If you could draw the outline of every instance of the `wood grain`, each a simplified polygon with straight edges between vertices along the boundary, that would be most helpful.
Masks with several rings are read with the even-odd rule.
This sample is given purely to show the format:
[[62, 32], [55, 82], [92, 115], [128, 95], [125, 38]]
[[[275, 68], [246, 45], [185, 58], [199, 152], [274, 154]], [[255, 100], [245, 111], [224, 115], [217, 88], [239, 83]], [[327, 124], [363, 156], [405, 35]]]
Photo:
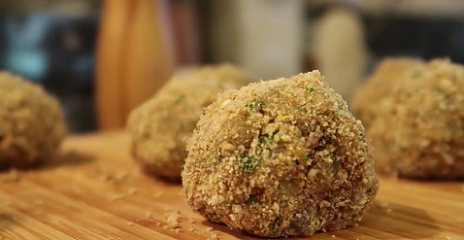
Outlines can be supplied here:
[[[11, 172], [0, 174], [0, 239], [49, 239], [53, 240], [84, 239], [94, 240], [123, 239], [161, 240], [168, 239], [212, 239], [215, 235], [219, 239], [256, 239], [254, 237], [230, 230], [226, 226], [209, 223], [200, 216], [191, 211], [181, 195], [181, 185], [174, 183], [167, 183], [160, 180], [150, 178], [140, 173], [128, 154], [129, 137], [124, 133], [107, 133], [70, 137], [64, 144], [61, 156], [50, 163], [38, 169], [18, 172], [18, 178]], [[452, 239], [457, 240], [464, 239], [464, 182], [419, 182], [381, 178], [381, 187], [375, 206], [367, 213], [359, 226], [340, 231], [325, 233], [319, 233], [307, 239], [362, 240], [439, 239], [443, 240]], [[180, 230], [167, 228], [167, 215], [177, 212], [180, 216]]]

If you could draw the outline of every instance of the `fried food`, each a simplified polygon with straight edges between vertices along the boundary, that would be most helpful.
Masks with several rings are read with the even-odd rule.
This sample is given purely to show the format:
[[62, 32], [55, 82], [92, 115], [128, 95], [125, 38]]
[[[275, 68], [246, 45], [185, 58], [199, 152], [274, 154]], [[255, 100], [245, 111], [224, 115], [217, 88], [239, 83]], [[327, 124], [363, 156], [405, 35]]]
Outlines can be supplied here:
[[318, 70], [286, 79], [281, 79], [250, 84], [238, 90], [231, 90], [223, 92], [214, 103], [209, 106], [197, 124], [193, 135], [187, 144], [188, 156], [182, 174], [182, 179], [187, 201], [191, 207], [212, 222], [221, 222], [232, 228], [239, 229], [255, 235], [266, 237], [295, 236], [309, 236], [318, 231], [328, 231], [341, 229], [359, 222], [363, 214], [371, 205], [379, 187], [379, 182], [373, 168], [373, 158], [371, 150], [364, 136], [364, 128], [359, 120], [355, 119], [349, 111], [346, 102], [328, 86]]
[[419, 178], [464, 178], [464, 127], [464, 67], [446, 60], [439, 59], [430, 62], [424, 67], [403, 80], [383, 102], [378, 115], [371, 127], [367, 129], [367, 136], [371, 138], [375, 149], [376, 163], [376, 170], [406, 177]]
[[378, 111], [382, 109], [382, 100], [390, 96], [390, 95], [397, 85], [405, 81], [405, 79], [418, 74], [425, 66], [424, 62], [418, 59], [408, 58], [387, 58], [378, 65], [373, 73], [362, 86], [358, 88], [350, 104], [352, 110], [356, 117], [360, 119], [367, 130], [378, 115]]
[[17, 168], [23, 168], [30, 167], [47, 160], [54, 155], [57, 151], [61, 142], [64, 138], [66, 129], [63, 114], [60, 106], [57, 100], [49, 94], [42, 87], [4, 71], [0, 73], [0, 169]]
[[186, 141], [192, 134], [196, 124], [203, 112], [203, 108], [208, 106], [216, 99], [218, 94], [224, 90], [238, 88], [249, 83], [252, 79], [239, 69], [230, 65], [223, 65], [202, 67], [187, 75], [174, 77], [152, 98], [131, 113], [128, 124], [132, 137], [132, 144], [131, 151], [134, 158], [144, 171], [151, 175], [163, 177], [174, 180], [179, 180], [182, 166], [187, 155], [186, 150]]

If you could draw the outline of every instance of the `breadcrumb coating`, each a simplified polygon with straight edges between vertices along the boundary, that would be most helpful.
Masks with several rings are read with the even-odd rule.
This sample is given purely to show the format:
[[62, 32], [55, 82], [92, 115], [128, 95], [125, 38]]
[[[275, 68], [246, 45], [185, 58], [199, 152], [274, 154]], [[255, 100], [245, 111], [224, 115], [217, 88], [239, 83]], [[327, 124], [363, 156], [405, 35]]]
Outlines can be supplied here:
[[128, 126], [132, 136], [132, 154], [134, 158], [144, 171], [152, 175], [159, 176], [175, 180], [180, 180], [181, 169], [187, 155], [186, 150], [186, 141], [192, 134], [196, 124], [203, 112], [203, 108], [214, 102], [218, 94], [224, 90], [238, 88], [249, 83], [251, 79], [239, 69], [227, 64], [222, 65], [202, 67], [183, 77], [177, 76], [172, 79], [151, 99], [133, 111], [129, 117]]
[[318, 231], [328, 231], [341, 229], [359, 222], [363, 214], [371, 205], [379, 187], [378, 179], [373, 169], [373, 155], [364, 134], [364, 128], [359, 120], [355, 119], [349, 111], [346, 102], [331, 89], [318, 71], [314, 71], [289, 78], [249, 84], [239, 90], [230, 90], [220, 94], [216, 102], [209, 106], [197, 124], [193, 135], [187, 144], [188, 156], [182, 174], [182, 179], [187, 201], [191, 207], [212, 222], [223, 222], [231, 228], [240, 229], [252, 234], [265, 237], [296, 236], [309, 236]]
[[401, 176], [416, 178], [464, 178], [464, 127], [464, 67], [444, 59], [430, 61], [424, 68], [408, 78], [403, 79], [403, 83], [397, 85], [389, 97], [383, 100], [383, 108], [379, 110], [379, 115], [367, 132], [367, 136], [371, 138], [375, 149], [376, 157], [376, 169], [380, 172], [396, 173]]
[[425, 67], [425, 63], [421, 60], [412, 58], [406, 58], [386, 58], [377, 66], [375, 70], [365, 83], [357, 89], [351, 102], [350, 103], [351, 109], [357, 118], [361, 120], [366, 129], [368, 129], [377, 116], [379, 110], [383, 108], [382, 104], [382, 100], [389, 97], [392, 92], [397, 85], [402, 83], [406, 79], [417, 74]]
[[59, 146], [65, 135], [66, 130], [63, 113], [57, 100], [46, 92], [43, 88], [18, 76], [16, 76], [4, 71], [0, 71], [0, 169], [31, 167], [39, 163], [47, 160], [57, 152]]

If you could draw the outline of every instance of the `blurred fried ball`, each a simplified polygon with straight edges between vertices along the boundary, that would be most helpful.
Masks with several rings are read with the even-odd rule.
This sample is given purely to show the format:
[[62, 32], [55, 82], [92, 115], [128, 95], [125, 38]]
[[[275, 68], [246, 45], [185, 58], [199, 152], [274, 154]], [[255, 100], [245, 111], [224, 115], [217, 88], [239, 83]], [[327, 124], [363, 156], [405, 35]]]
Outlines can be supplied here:
[[174, 77], [152, 98], [133, 111], [129, 118], [128, 124], [132, 137], [132, 154], [134, 158], [144, 171], [151, 175], [158, 176], [174, 180], [180, 180], [181, 169], [187, 156], [186, 149], [186, 141], [192, 135], [195, 125], [202, 114], [204, 109], [216, 99], [218, 94], [224, 90], [238, 88], [247, 84], [251, 81], [250, 77], [240, 69], [227, 64], [202, 67], [186, 75]]

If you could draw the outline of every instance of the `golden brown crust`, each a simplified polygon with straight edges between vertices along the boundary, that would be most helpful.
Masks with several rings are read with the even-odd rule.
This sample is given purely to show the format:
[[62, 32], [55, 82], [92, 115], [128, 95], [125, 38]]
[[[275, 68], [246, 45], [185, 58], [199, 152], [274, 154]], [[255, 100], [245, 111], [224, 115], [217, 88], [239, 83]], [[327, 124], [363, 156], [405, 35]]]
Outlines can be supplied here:
[[227, 89], [238, 88], [249, 83], [251, 79], [239, 69], [227, 64], [203, 67], [184, 77], [174, 77], [152, 98], [132, 112], [128, 122], [132, 137], [132, 155], [143, 170], [150, 174], [176, 180], [180, 179], [181, 168], [186, 157], [186, 140], [191, 136], [196, 123], [203, 112], [203, 108], [212, 103], [216, 99], [217, 94]]
[[367, 135], [372, 138], [376, 156], [376, 169], [379, 171], [397, 173], [402, 176], [418, 178], [464, 178], [464, 118], [464, 67], [446, 60], [434, 60], [429, 63], [420, 71], [408, 78], [404, 78], [402, 83], [397, 86], [388, 98], [384, 99], [379, 116], [368, 130]]
[[208, 108], [197, 124], [195, 131], [187, 146], [189, 153], [182, 174], [184, 189], [188, 202], [192, 208], [213, 222], [222, 222], [233, 228], [237, 228], [256, 235], [269, 237], [286, 236], [309, 236], [318, 231], [327, 231], [340, 229], [358, 222], [371, 203], [378, 189], [378, 180], [373, 170], [373, 156], [364, 135], [364, 129], [360, 121], [355, 119], [348, 110], [345, 101], [328, 86], [318, 71], [289, 78], [250, 84], [242, 89], [225, 91]]
[[32, 166], [50, 158], [57, 150], [65, 134], [65, 125], [62, 111], [57, 100], [46, 92], [42, 87], [27, 81], [18, 76], [11, 75], [7, 72], [0, 72], [0, 168], [23, 168]]
[[379, 113], [377, 112], [383, 108], [381, 104], [383, 99], [388, 98], [396, 86], [404, 81], [408, 78], [415, 75], [425, 67], [425, 63], [419, 59], [409, 58], [403, 58], [386, 58], [377, 66], [375, 70], [365, 83], [357, 89], [350, 104], [351, 109], [357, 118], [361, 120], [364, 126], [368, 129]]

